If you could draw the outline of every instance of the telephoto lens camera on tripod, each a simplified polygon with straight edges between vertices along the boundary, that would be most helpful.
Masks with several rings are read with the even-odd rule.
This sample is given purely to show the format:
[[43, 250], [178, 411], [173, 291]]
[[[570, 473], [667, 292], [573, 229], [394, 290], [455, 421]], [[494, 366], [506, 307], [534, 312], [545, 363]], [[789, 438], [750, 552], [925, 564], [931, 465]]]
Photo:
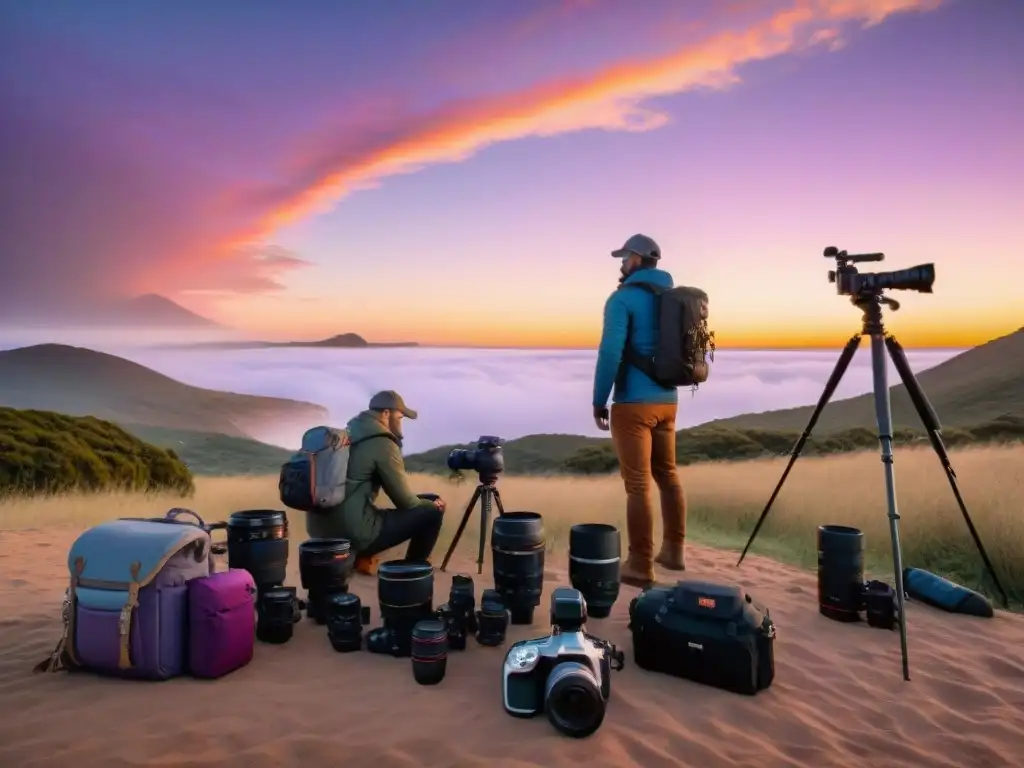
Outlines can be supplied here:
[[548, 636], [514, 643], [507, 653], [503, 667], [503, 704], [506, 712], [517, 717], [532, 717], [543, 711], [557, 730], [570, 737], [583, 738], [596, 732], [604, 720], [607, 703], [611, 693], [611, 671], [622, 670], [625, 655], [612, 644], [584, 632], [587, 616], [587, 602], [577, 589], [559, 587], [552, 591], [550, 613], [552, 631]]
[[434, 575], [433, 568], [429, 562], [412, 560], [392, 560], [381, 564], [378, 569], [378, 597], [382, 626], [372, 630], [366, 635], [366, 649], [372, 653], [389, 654], [396, 657], [407, 657], [411, 654], [412, 630], [419, 621], [436, 618], [433, 606], [433, 589]]
[[[839, 295], [846, 296], [862, 312], [862, 327], [846, 344], [804, 430], [796, 442], [780, 479], [755, 525], [736, 566], [741, 564], [768, 515], [788, 476], [811, 434], [823, 410], [837, 389], [864, 336], [870, 338], [875, 413], [882, 461], [893, 559], [896, 604], [895, 617], [899, 627], [904, 680], [910, 681], [904, 578], [893, 454], [893, 424], [886, 355], [891, 360], [923, 425], [986, 570], [1006, 607], [1008, 599], [963, 500], [952, 464], [942, 438], [940, 421], [913, 373], [902, 346], [884, 327], [882, 307], [898, 312], [899, 302], [882, 294], [886, 290], [905, 290], [931, 294], [936, 269], [931, 262], [891, 272], [860, 273], [854, 264], [884, 261], [884, 253], [850, 254], [835, 247], [827, 247], [822, 256], [836, 261], [836, 269], [828, 273], [828, 281], [835, 284]], [[846, 568], [847, 578], [839, 577], [833, 608], [849, 612], [856, 599], [851, 594], [856, 568]], [[819, 601], [823, 615], [826, 607], [819, 580]], [[888, 621], [884, 616], [876, 620]]]
[[545, 542], [542, 516], [536, 513], [523, 511], [506, 513], [496, 484], [500, 473], [504, 471], [503, 439], [493, 436], [481, 436], [475, 449], [455, 449], [450, 452], [447, 462], [452, 471], [472, 470], [478, 472], [480, 481], [467, 507], [441, 565], [444, 572], [478, 502], [481, 514], [477, 564], [478, 574], [482, 573], [488, 526], [493, 505], [499, 509], [491, 530], [492, 563], [495, 587], [509, 612], [511, 623], [517, 625], [531, 624], [542, 593], [545, 558]]
[[334, 595], [346, 593], [354, 561], [349, 540], [342, 538], [313, 538], [299, 544], [299, 567], [302, 588], [307, 590], [306, 610], [308, 618], [315, 620], [317, 624], [325, 624], [327, 620], [327, 604]]

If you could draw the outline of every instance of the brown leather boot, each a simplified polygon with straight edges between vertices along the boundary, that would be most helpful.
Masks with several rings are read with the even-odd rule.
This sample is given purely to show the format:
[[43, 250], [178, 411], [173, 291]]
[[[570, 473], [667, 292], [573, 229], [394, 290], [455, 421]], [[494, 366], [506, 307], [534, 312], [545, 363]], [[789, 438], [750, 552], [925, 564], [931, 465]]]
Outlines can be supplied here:
[[620, 569], [620, 582], [624, 584], [642, 589], [647, 589], [653, 586], [655, 581], [653, 566], [644, 567], [638, 565], [629, 557]]
[[377, 572], [377, 568], [380, 558], [377, 556], [371, 556], [367, 557], [361, 556], [357, 556], [355, 563], [354, 570], [358, 573], [369, 576], [375, 576]]
[[669, 570], [676, 571], [685, 571], [685, 561], [683, 547], [682, 543], [673, 546], [667, 543], [663, 543], [660, 551], [655, 559], [655, 563]]

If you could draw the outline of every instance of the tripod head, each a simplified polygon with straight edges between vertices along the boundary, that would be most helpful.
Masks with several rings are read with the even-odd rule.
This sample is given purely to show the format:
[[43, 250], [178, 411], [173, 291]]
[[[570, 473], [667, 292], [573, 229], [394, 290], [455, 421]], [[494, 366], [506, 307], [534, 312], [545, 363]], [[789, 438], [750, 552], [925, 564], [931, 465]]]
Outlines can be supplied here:
[[837, 294], [850, 296], [853, 303], [858, 306], [868, 302], [878, 301], [890, 305], [895, 312], [899, 307], [898, 302], [880, 298], [882, 290], [910, 290], [922, 293], [931, 293], [935, 277], [935, 268], [933, 263], [926, 263], [905, 269], [888, 272], [860, 273], [854, 265], [858, 263], [883, 261], [885, 257], [884, 253], [850, 254], [831, 245], [823, 250], [824, 257], [835, 259], [837, 269], [828, 271], [828, 281], [837, 285]]

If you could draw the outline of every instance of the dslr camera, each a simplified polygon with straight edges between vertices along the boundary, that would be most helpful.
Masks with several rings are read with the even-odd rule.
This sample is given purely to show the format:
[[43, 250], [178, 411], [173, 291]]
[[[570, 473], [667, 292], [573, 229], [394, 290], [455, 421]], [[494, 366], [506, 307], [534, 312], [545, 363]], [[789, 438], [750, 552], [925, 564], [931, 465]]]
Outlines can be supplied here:
[[578, 590], [559, 586], [551, 594], [551, 615], [552, 631], [550, 636], [516, 642], [509, 649], [503, 665], [503, 702], [506, 712], [515, 717], [532, 717], [543, 710], [555, 728], [565, 735], [580, 738], [593, 734], [602, 724], [611, 690], [610, 671], [623, 669], [625, 655], [612, 644], [583, 632], [587, 616], [586, 600]]
[[502, 438], [494, 436], [481, 436], [477, 442], [476, 448], [464, 449], [454, 449], [448, 454], [447, 465], [452, 472], [467, 471], [474, 471], [483, 477], [497, 477], [504, 469], [504, 458], [501, 446], [505, 443]]

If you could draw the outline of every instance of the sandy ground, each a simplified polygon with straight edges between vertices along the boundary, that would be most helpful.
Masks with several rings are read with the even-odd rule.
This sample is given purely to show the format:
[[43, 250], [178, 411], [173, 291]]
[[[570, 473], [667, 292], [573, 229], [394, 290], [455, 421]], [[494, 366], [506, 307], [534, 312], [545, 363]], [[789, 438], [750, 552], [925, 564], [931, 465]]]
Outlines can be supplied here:
[[[627, 649], [627, 668], [615, 675], [607, 719], [598, 734], [581, 741], [561, 737], [543, 717], [526, 722], [508, 717], [501, 707], [499, 673], [505, 650], [476, 645], [451, 655], [446, 680], [433, 689], [414, 684], [409, 660], [333, 652], [324, 629], [304, 620], [286, 646], [260, 645], [250, 666], [218, 681], [129, 682], [62, 673], [32, 676], [32, 666], [50, 653], [59, 633], [59, 606], [66, 583], [65, 555], [74, 530], [0, 532], [0, 766], [118, 766], [127, 765], [308, 766], [569, 766], [723, 766], [899, 766], [998, 767], [1024, 764], [1024, 617], [999, 612], [993, 621], [948, 615], [920, 605], [909, 610], [912, 683], [901, 680], [898, 633], [833, 623], [816, 612], [814, 575], [754, 557], [735, 570], [733, 554], [692, 547], [689, 557], [690, 576], [743, 583], [769, 607], [779, 629], [775, 686], [755, 697], [746, 697], [639, 670], [632, 664], [626, 609], [636, 590], [624, 588], [609, 620], [591, 620], [589, 630]], [[510, 641], [545, 633], [547, 593], [533, 627], [511, 627]], [[375, 580], [356, 576], [351, 589], [376, 611]], [[549, 563], [548, 586], [568, 583], [564, 562]], [[445, 601], [448, 576], [437, 574], [434, 603]], [[291, 583], [298, 585], [297, 558], [293, 549]]]

